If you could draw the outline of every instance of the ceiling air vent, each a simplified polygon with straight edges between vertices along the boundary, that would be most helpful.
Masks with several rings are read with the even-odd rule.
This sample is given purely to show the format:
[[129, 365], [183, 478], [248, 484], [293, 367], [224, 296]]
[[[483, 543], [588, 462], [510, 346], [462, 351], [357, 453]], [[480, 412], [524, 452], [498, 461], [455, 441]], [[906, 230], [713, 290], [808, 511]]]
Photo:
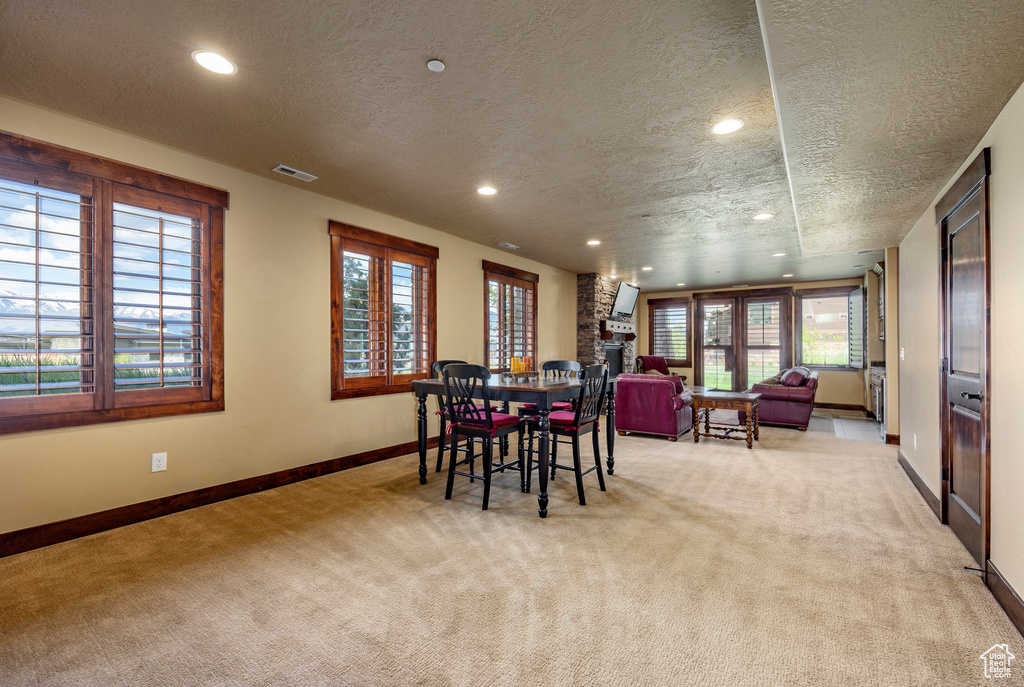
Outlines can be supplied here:
[[499, 242], [497, 245], [502, 248], [513, 251], [518, 250], [519, 246], [508, 242]]
[[317, 176], [311, 174], [279, 163], [273, 170], [274, 171], [306, 182], [310, 182], [318, 178]]

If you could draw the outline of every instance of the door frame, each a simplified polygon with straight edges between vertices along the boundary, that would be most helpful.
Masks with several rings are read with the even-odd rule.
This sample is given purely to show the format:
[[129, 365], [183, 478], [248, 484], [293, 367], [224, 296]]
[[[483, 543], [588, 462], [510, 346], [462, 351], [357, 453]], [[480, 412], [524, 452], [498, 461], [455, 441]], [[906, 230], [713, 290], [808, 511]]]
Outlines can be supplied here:
[[746, 341], [747, 326], [746, 319], [746, 308], [748, 301], [754, 301], [778, 298], [780, 302], [780, 370], [785, 370], [792, 366], [794, 351], [793, 324], [794, 290], [789, 287], [728, 291], [703, 292], [692, 294], [694, 331], [693, 366], [695, 385], [703, 386], [703, 302], [711, 302], [729, 300], [733, 300], [733, 350], [735, 354], [734, 375], [734, 387], [739, 379], [736, 375], [736, 371], [742, 369], [744, 388], [749, 387], [749, 380], [746, 380], [747, 350]]
[[991, 459], [990, 428], [991, 348], [991, 263], [989, 178], [991, 174], [991, 148], [985, 148], [970, 164], [949, 190], [935, 206], [935, 218], [938, 231], [940, 284], [939, 294], [940, 354], [939, 376], [940, 412], [940, 522], [949, 525], [950, 475], [951, 451], [949, 403], [947, 377], [949, 365], [950, 328], [947, 293], [951, 267], [946, 248], [947, 219], [967, 201], [980, 194], [982, 203], [980, 218], [985, 269], [984, 280], [984, 342], [981, 413], [983, 430], [982, 485], [981, 503], [982, 555], [979, 563], [986, 578], [990, 548]]

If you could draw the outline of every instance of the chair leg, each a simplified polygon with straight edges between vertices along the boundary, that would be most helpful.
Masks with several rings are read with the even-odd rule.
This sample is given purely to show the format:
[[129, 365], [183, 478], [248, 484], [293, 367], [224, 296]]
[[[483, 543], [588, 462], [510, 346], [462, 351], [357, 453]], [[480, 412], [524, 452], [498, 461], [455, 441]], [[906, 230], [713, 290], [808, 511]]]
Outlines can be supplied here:
[[579, 502], [582, 507], [586, 505], [583, 485], [581, 464], [580, 457], [580, 446], [578, 433], [574, 433], [571, 438], [573, 458], [574, 471]]
[[606, 491], [605, 481], [601, 463], [599, 433], [595, 430], [591, 432], [593, 436], [593, 449], [595, 460], [597, 474], [601, 491]]
[[441, 472], [443, 464], [443, 460], [446, 447], [446, 440], [445, 442], [446, 435], [447, 423], [443, 414], [440, 419], [440, 439], [438, 443], [438, 454], [436, 468], [436, 472]]
[[527, 455], [526, 482], [526, 493], [531, 493], [532, 485], [533, 454], [534, 448], [534, 428], [532, 422], [528, 429], [529, 433]]
[[449, 465], [446, 490], [445, 495], [445, 500], [450, 500], [452, 496], [456, 463], [458, 459], [457, 442], [458, 433], [453, 431], [451, 434], [451, 446], [449, 452]]
[[475, 483], [474, 474], [475, 476], [475, 439], [470, 436], [467, 440], [469, 451], [469, 462], [470, 482]]
[[482, 506], [482, 510], [488, 510], [489, 497], [491, 482], [492, 467], [491, 454], [493, 450], [493, 439], [489, 437], [482, 440], [484, 447], [484, 455], [482, 460], [484, 475], [483, 479], [484, 483], [484, 488]]
[[550, 479], [554, 480], [556, 475], [557, 463], [557, 456], [558, 438], [553, 434], [551, 434], [550, 439], [551, 443], [550, 460]]

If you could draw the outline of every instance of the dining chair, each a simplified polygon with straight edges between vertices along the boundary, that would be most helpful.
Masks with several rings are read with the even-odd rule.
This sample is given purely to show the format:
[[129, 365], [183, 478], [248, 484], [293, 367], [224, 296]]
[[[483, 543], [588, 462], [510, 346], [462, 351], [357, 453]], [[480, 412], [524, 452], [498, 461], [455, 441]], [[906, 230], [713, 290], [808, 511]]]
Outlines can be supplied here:
[[[574, 471], [579, 504], [586, 505], [583, 477], [596, 469], [601, 491], [607, 491], [601, 462], [599, 442], [599, 416], [603, 407], [607, 384], [608, 371], [605, 365], [600, 364], [587, 367], [580, 372], [580, 390], [573, 410], [560, 410], [549, 412], [551, 442], [550, 463], [551, 478], [554, 479], [557, 469]], [[588, 433], [592, 434], [595, 465], [584, 472], [581, 467], [580, 448], [580, 437]], [[533, 468], [534, 435], [539, 416], [526, 417], [529, 431], [529, 449], [527, 453], [527, 492], [530, 488], [530, 474]], [[560, 437], [569, 439], [573, 453], [573, 467], [557, 465], [557, 448]]]
[[[448, 364], [443, 368], [444, 392], [449, 424], [447, 431], [451, 437], [448, 475], [445, 498], [450, 501], [456, 473], [475, 481], [476, 476], [472, 471], [472, 462], [476, 456], [472, 452], [463, 460], [459, 461], [458, 436], [465, 436], [468, 440], [481, 439], [483, 446], [480, 456], [482, 460], [484, 489], [482, 504], [482, 510], [488, 510], [492, 471], [503, 472], [509, 468], [521, 471], [523, 467], [521, 450], [514, 461], [504, 462], [504, 454], [500, 450], [497, 465], [493, 461], [494, 438], [503, 439], [513, 432], [522, 431], [520, 417], [495, 411], [491, 404], [488, 381], [492, 374], [485, 367], [471, 364]], [[471, 473], [456, 471], [457, 465], [471, 465]]]
[[[581, 366], [579, 362], [568, 360], [551, 360], [542, 364], [542, 374], [544, 379], [569, 379], [579, 376]], [[528, 402], [521, 405], [518, 411], [521, 417], [537, 414], [537, 404]], [[552, 410], [573, 410], [572, 402], [557, 401], [552, 404]]]

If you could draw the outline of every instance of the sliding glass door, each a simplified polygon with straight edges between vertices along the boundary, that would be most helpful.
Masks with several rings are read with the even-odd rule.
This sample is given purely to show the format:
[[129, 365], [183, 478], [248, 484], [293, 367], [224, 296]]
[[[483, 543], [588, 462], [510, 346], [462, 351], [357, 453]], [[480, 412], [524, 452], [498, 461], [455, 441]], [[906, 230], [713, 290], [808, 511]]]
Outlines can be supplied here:
[[792, 358], [791, 329], [792, 303], [789, 289], [697, 295], [697, 320], [700, 325], [695, 375], [697, 385], [725, 391], [741, 391], [774, 375], [790, 365]]

